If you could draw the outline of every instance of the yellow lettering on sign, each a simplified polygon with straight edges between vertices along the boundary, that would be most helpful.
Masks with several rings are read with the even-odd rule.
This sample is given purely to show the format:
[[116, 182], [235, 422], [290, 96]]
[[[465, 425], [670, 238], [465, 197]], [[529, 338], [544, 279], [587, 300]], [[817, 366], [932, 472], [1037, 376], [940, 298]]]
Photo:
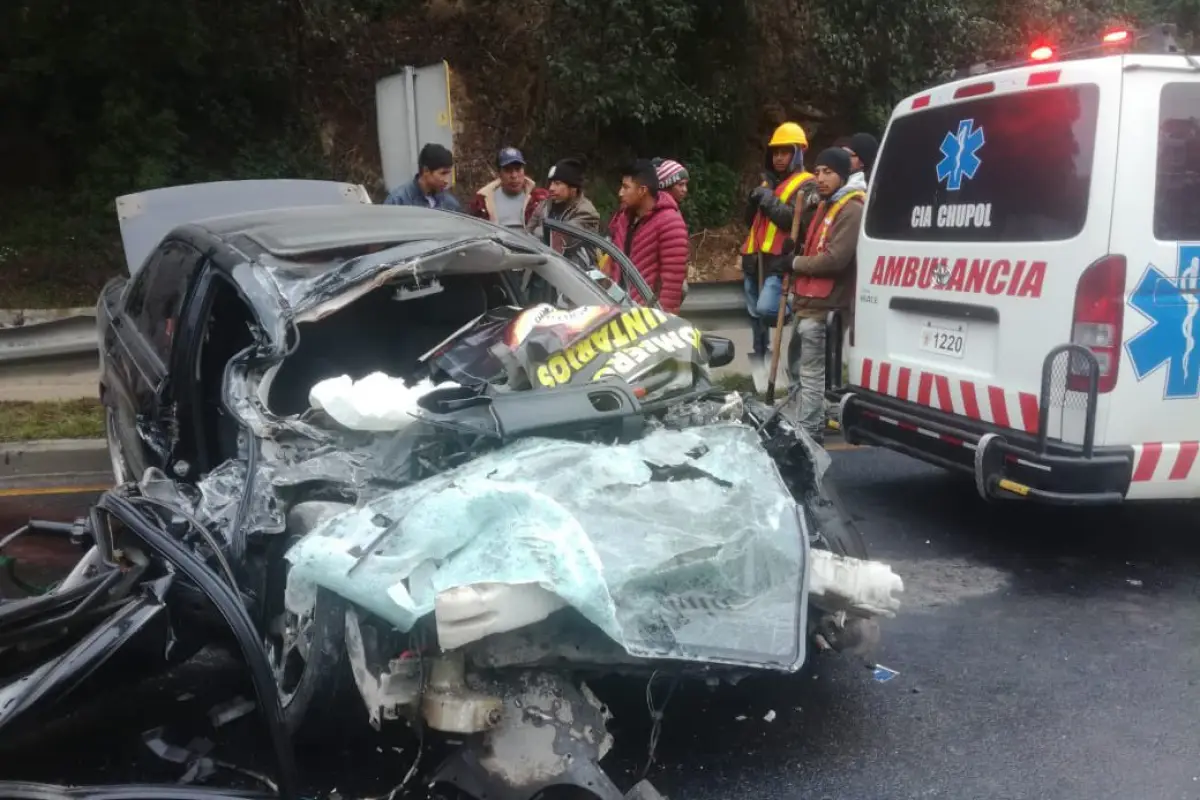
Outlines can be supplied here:
[[598, 350], [604, 353], [611, 353], [613, 349], [609, 339], [608, 326], [602, 326], [593, 333], [590, 338]]
[[573, 345], [565, 350], [564, 353], [571, 368], [576, 371], [582, 368], [582, 367], [577, 358], [577, 347]]
[[547, 365], [554, 380], [561, 384], [569, 382], [571, 375], [571, 369], [565, 357], [561, 354], [556, 354], [548, 360]]
[[619, 320], [612, 320], [608, 325], [612, 342], [615, 348], [622, 348], [630, 345], [630, 340], [620, 324]]
[[650, 327], [647, 322], [637, 310], [622, 315], [622, 321], [626, 332], [630, 340], [635, 340], [640, 336], [644, 336], [648, 334]]
[[585, 338], [576, 345], [578, 349], [578, 358], [581, 363], [586, 365], [596, 357], [596, 352], [591, 342], [590, 338]]
[[608, 366], [620, 373], [625, 373], [630, 371], [637, 366], [637, 362], [624, 352], [616, 352], [611, 358]]
[[690, 326], [680, 326], [677, 330], [650, 336], [652, 331], [669, 321], [668, 315], [658, 309], [636, 308], [612, 320], [550, 358], [545, 364], [536, 368], [538, 383], [549, 388], [569, 383], [574, 375], [603, 354], [609, 354], [608, 363], [598, 370], [592, 380], [599, 380], [619, 374], [629, 374], [652, 355], [685, 349], [690, 345], [699, 350], [702, 344], [700, 331]]

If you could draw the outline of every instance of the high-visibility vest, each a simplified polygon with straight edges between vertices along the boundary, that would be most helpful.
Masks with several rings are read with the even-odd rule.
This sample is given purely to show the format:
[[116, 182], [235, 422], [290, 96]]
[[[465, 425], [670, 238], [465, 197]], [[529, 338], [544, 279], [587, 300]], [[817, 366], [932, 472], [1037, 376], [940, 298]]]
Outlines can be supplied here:
[[[865, 191], [855, 190], [846, 194], [826, 210], [826, 203], [822, 202], [812, 219], [820, 221], [810, 225], [803, 251], [805, 256], [816, 255], [824, 250], [829, 232], [839, 213], [849, 202], [865, 198]], [[835, 285], [836, 279], [831, 277], [819, 276], [797, 275], [794, 284], [794, 292], [798, 297], [825, 298], [831, 294]]]
[[[749, 232], [740, 251], [744, 255], [751, 255], [759, 253], [777, 255], [782, 253], [785, 234], [781, 236], [778, 228], [760, 208], [756, 213]], [[790, 176], [775, 187], [774, 195], [786, 204], [793, 197], [804, 182], [815, 178], [810, 172], [800, 171]]]
[[[803, 251], [805, 256], [814, 255], [823, 251], [831, 226], [847, 203], [857, 199], [862, 200], [865, 196], [865, 192], [861, 190], [853, 190], [842, 197], [826, 210], [826, 204], [822, 202], [814, 215], [814, 219], [821, 218], [821, 222], [809, 230]], [[825, 212], [823, 218], [820, 217], [823, 211]]]

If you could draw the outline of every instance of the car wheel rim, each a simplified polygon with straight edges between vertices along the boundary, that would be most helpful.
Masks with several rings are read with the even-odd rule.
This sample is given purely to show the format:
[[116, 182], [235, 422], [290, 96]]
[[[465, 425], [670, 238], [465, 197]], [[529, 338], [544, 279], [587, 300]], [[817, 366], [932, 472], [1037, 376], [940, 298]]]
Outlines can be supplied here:
[[[267, 634], [266, 645], [282, 706], [287, 707], [299, 689], [310, 659], [314, 637], [315, 603], [303, 613], [298, 614], [286, 608], [286, 600], [281, 598], [282, 611], [271, 619]], [[285, 594], [287, 574], [285, 570], [283, 585]]]
[[312, 615], [299, 616], [291, 612], [285, 612], [276, 616], [268, 640], [268, 648], [271, 655], [271, 663], [282, 705], [287, 706], [298, 691], [308, 664], [312, 641]]

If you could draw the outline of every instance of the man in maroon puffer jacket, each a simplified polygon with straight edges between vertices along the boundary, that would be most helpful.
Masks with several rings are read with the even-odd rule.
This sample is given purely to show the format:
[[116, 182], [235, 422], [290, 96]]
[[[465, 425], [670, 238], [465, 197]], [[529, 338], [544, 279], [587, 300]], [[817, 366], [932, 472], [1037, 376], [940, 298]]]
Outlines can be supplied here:
[[[609, 235], [615, 246], [628, 256], [657, 297], [662, 308], [669, 313], [678, 313], [683, 297], [683, 287], [686, 279], [689, 242], [687, 227], [677, 203], [669, 192], [659, 191], [656, 170], [650, 160], [638, 160], [623, 171], [620, 194], [623, 210], [616, 215], [610, 225]], [[630, 293], [637, 302], [642, 300], [632, 288]]]

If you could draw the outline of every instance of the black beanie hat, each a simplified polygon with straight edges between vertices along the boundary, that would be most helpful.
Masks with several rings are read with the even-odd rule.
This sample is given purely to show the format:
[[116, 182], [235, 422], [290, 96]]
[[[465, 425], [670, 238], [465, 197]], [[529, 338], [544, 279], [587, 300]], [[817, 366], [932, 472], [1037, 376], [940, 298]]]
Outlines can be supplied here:
[[428, 143], [422, 147], [418, 157], [418, 165], [420, 170], [426, 170], [435, 171], [440, 169], [453, 167], [453, 156], [450, 150], [441, 145], [434, 143]]
[[840, 176], [843, 182], [847, 181], [851, 172], [850, 156], [848, 152], [840, 148], [831, 147], [824, 150], [816, 157], [815, 167], [825, 166]]
[[859, 132], [850, 137], [849, 148], [863, 163], [866, 169], [870, 169], [873, 165], [879, 148], [878, 140], [872, 134]]
[[558, 161], [552, 168], [547, 176], [549, 181], [559, 181], [573, 188], [581, 189], [583, 185], [585, 165], [581, 158], [566, 158]]

